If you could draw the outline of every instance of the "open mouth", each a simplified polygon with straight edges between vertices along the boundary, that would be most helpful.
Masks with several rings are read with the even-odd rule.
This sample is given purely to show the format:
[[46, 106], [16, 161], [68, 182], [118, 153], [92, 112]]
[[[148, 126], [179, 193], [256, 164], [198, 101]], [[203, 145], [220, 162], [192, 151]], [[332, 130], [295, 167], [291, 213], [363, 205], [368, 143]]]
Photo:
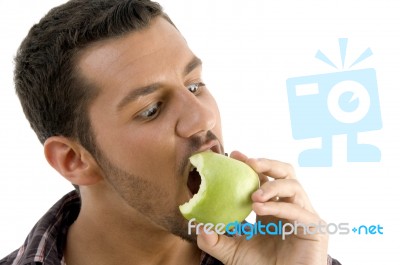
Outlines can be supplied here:
[[[198, 193], [201, 183], [201, 177], [197, 169], [194, 165], [190, 164], [189, 174], [188, 175], [187, 186], [189, 190], [191, 197]], [[208, 150], [217, 153], [222, 153], [223, 150], [217, 141], [212, 141], [208, 144], [209, 145], [198, 152], [200, 152]]]
[[192, 198], [199, 190], [201, 182], [201, 178], [199, 173], [196, 168], [192, 165], [189, 172], [187, 184], [189, 190]]

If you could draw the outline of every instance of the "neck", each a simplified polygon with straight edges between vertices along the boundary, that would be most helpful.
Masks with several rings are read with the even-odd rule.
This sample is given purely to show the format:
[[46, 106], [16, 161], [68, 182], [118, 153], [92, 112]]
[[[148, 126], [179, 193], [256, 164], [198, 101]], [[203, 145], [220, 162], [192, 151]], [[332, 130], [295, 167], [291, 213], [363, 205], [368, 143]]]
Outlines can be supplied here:
[[77, 219], [68, 231], [66, 247], [64, 254], [67, 265], [116, 264], [200, 264], [200, 251], [195, 244], [187, 242], [154, 224], [138, 212], [127, 205], [121, 202], [122, 198], [116, 198], [116, 195], [111, 192], [101, 192], [101, 196], [96, 196], [96, 192], [89, 191], [81, 189], [82, 207]]

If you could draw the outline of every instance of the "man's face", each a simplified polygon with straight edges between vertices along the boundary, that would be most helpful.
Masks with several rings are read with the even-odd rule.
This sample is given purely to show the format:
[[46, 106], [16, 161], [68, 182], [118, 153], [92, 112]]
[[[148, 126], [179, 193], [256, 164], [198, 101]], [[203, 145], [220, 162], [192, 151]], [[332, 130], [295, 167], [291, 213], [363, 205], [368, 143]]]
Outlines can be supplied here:
[[222, 153], [220, 117], [216, 103], [201, 79], [201, 62], [192, 52], [179, 32], [163, 18], [155, 18], [147, 29], [115, 39], [102, 41], [93, 45], [84, 51], [78, 63], [81, 72], [86, 79], [91, 81], [100, 91], [99, 95], [89, 107], [89, 116], [96, 141], [101, 156], [98, 160], [108, 184], [126, 203], [155, 224], [169, 231], [182, 236], [187, 234], [186, 223], [178, 209], [179, 205], [189, 200], [199, 181], [189, 176], [190, 163], [187, 158], [194, 153], [208, 149]]

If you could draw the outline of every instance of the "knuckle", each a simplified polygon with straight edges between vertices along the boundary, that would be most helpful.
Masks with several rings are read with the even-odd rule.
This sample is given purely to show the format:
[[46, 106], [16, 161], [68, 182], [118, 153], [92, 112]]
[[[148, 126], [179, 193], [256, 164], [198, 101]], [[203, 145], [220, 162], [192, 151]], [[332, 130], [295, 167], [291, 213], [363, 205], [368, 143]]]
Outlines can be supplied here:
[[262, 164], [260, 160], [261, 159], [249, 158], [246, 162], [247, 164], [257, 172], [260, 172], [262, 168]]
[[270, 194], [275, 193], [276, 189], [277, 189], [277, 185], [276, 181], [269, 181], [267, 182], [262, 185], [262, 189], [264, 192], [265, 193]]

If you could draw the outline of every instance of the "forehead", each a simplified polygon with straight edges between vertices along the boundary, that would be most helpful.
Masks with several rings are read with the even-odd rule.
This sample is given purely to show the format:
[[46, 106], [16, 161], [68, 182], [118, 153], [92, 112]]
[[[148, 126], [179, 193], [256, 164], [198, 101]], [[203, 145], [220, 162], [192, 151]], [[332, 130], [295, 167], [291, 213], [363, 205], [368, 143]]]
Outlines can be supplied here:
[[159, 17], [153, 20], [148, 27], [142, 30], [130, 33], [124, 36], [97, 42], [84, 50], [79, 57], [77, 65], [81, 74], [87, 80], [103, 89], [111, 86], [115, 88], [119, 87], [123, 87], [128, 83], [131, 87], [134, 85], [143, 85], [163, 76], [184, 64], [194, 56], [188, 47], [186, 41], [176, 28], [163, 18]]

